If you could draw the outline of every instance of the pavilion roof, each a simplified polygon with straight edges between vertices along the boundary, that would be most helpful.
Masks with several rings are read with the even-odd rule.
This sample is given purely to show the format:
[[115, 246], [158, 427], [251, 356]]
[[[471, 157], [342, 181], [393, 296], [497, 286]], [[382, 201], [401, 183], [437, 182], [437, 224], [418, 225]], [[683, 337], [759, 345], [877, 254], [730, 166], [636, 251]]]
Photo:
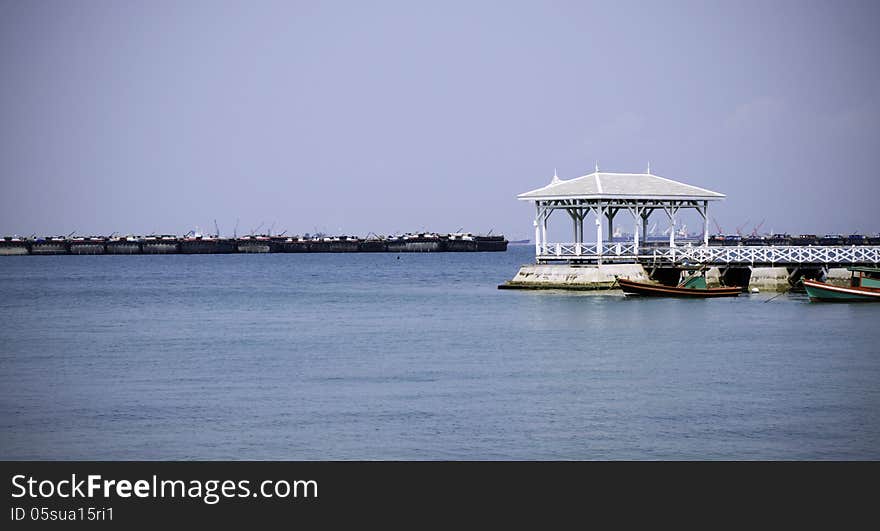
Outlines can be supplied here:
[[724, 198], [723, 194], [647, 173], [617, 173], [596, 171], [590, 174], [568, 180], [562, 180], [555, 176], [549, 185], [518, 195], [518, 199], [523, 200], [577, 199], [598, 199], [693, 200], [720, 200]]

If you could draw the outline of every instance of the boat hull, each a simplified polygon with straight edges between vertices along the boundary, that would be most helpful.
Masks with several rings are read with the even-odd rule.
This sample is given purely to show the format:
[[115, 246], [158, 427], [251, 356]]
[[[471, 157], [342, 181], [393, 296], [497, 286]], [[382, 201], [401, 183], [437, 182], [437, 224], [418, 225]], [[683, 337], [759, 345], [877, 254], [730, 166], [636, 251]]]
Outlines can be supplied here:
[[104, 243], [90, 242], [76, 242], [70, 244], [70, 253], [75, 254], [92, 255], [105, 254], [105, 247]]
[[142, 254], [173, 254], [179, 252], [179, 244], [176, 242], [152, 241], [146, 241], [141, 244]]
[[399, 252], [403, 253], [416, 252], [436, 252], [441, 250], [439, 239], [415, 238], [409, 239], [397, 239], [387, 241], [387, 252]]
[[271, 245], [267, 242], [239, 242], [237, 245], [237, 253], [258, 254], [271, 253]]
[[315, 241], [310, 243], [308, 250], [309, 252], [318, 253], [331, 253], [354, 252], [359, 252], [359, 242], [356, 240], [336, 240], [334, 241]]
[[27, 246], [22, 242], [0, 242], [0, 255], [25, 255], [29, 254]]
[[475, 251], [480, 252], [503, 252], [507, 251], [508, 241], [501, 236], [478, 236], [474, 238], [476, 246]]
[[626, 295], [635, 295], [665, 297], [700, 298], [735, 297], [739, 295], [742, 291], [740, 287], [730, 287], [699, 289], [668, 286], [656, 284], [649, 284], [631, 281], [626, 279], [618, 279], [617, 282]]
[[110, 241], [105, 246], [106, 254], [123, 254], [127, 255], [134, 254], [141, 254], [141, 246], [139, 242], [135, 241]]
[[387, 252], [388, 250], [387, 246], [384, 240], [371, 239], [362, 241], [358, 251], [363, 252]]
[[37, 242], [32, 244], [31, 249], [31, 254], [38, 255], [44, 255], [69, 254], [69, 248], [68, 244], [61, 242]]
[[311, 242], [307, 241], [297, 241], [281, 242], [276, 245], [276, 252], [285, 253], [306, 253], [310, 252]]
[[223, 254], [234, 253], [236, 249], [235, 245], [232, 241], [215, 239], [207, 240], [197, 239], [191, 240], [184, 240], [179, 243], [179, 250], [181, 254]]
[[804, 287], [811, 301], [816, 302], [880, 302], [880, 289], [876, 288], [850, 287], [845, 287], [832, 285], [817, 281], [807, 279], [803, 281]]
[[449, 252], [476, 252], [478, 248], [475, 240], [450, 239], [445, 242], [445, 250]]

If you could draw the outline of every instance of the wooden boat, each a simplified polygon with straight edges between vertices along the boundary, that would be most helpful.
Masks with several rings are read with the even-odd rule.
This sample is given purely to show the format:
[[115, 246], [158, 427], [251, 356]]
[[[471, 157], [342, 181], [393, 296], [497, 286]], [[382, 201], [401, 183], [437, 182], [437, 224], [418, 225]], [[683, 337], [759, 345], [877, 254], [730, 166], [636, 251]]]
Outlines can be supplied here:
[[861, 302], [880, 301], [880, 268], [860, 267], [852, 267], [847, 269], [852, 272], [850, 286], [837, 286], [814, 280], [805, 279], [803, 283], [811, 302]]
[[742, 291], [741, 287], [706, 288], [705, 277], [697, 276], [688, 279], [676, 286], [668, 286], [657, 284], [651, 284], [632, 281], [618, 277], [617, 282], [626, 295], [660, 296], [671, 297], [698, 298], [737, 297]]

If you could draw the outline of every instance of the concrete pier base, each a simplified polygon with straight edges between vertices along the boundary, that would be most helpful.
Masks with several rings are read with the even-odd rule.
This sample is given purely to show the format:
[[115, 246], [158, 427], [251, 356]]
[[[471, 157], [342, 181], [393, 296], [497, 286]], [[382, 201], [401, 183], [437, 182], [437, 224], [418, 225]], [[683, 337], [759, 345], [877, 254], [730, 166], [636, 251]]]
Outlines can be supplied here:
[[721, 273], [718, 267], [712, 267], [707, 269], [705, 273], [707, 287], [713, 288], [718, 287], [722, 287], [723, 285], [721, 278]]
[[514, 278], [506, 283], [499, 286], [499, 289], [556, 289], [579, 290], [595, 290], [616, 288], [615, 284], [615, 275], [635, 281], [645, 282], [649, 280], [647, 272], [640, 264], [569, 265], [557, 264], [531, 264], [522, 266]]
[[[502, 289], [546, 289], [591, 290], [616, 289], [615, 276], [641, 282], [654, 282], [676, 286], [681, 272], [679, 268], [659, 268], [648, 271], [640, 264], [573, 265], [565, 264], [529, 264], [522, 266], [513, 279], [498, 287]], [[798, 287], [802, 278], [816, 279], [840, 286], [849, 286], [851, 273], [845, 268], [833, 268], [763, 267], [736, 266], [732, 267], [710, 267], [705, 272], [708, 287], [740, 286], [745, 291], [756, 287], [759, 291], [776, 292], [785, 292]]]
[[852, 274], [850, 271], [845, 268], [831, 268], [827, 271], [825, 283], [846, 287], [850, 286]]
[[790, 290], [792, 286], [789, 281], [790, 273], [787, 267], [756, 267], [751, 269], [751, 277], [749, 281], [749, 288], [757, 288], [761, 291], [766, 291], [785, 292]]
[[731, 287], [736, 286], [745, 289], [749, 288], [753, 272], [750, 267], [733, 267], [723, 267], [719, 268], [720, 279], [720, 285], [724, 287]]

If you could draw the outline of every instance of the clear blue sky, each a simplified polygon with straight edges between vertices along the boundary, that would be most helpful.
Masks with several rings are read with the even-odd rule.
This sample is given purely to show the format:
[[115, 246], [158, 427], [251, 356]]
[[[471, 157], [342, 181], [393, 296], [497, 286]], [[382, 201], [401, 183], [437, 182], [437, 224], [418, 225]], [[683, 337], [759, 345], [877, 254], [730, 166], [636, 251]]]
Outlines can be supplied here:
[[293, 232], [384, 233], [417, 229], [495, 231], [516, 238], [530, 238], [532, 209], [514, 196], [549, 182], [555, 166], [563, 179], [589, 173], [597, 159], [605, 170], [642, 171], [649, 161], [657, 174], [728, 194], [713, 214], [727, 233], [749, 220], [746, 230], [766, 217], [762, 230], [798, 232], [880, 232], [880, 106], [878, 102], [880, 2], [496, 2], [98, 1], [0, 1], [0, 233], [184, 232], [196, 226], [211, 228], [216, 217], [223, 233], [231, 233], [237, 217], [243, 233], [262, 223]]

